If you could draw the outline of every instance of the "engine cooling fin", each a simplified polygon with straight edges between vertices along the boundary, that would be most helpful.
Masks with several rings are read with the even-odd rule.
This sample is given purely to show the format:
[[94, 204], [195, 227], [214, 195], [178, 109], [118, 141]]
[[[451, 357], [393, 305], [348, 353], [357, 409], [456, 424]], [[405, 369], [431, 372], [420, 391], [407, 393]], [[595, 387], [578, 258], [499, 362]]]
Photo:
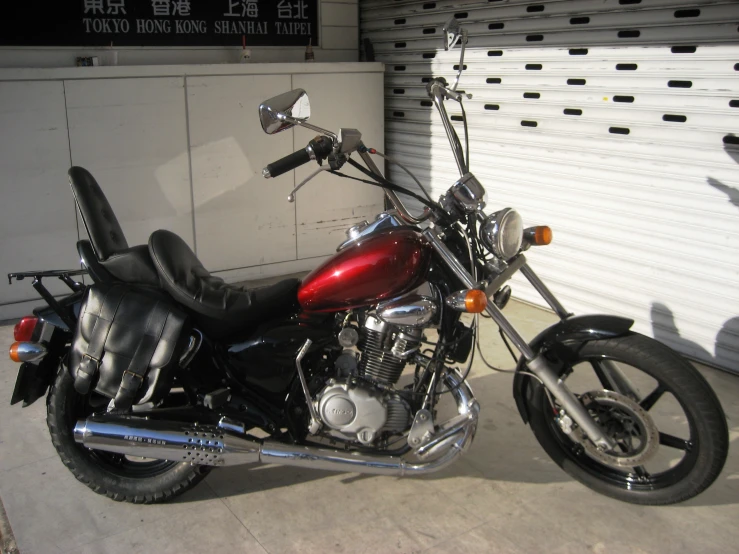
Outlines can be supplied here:
[[359, 365], [359, 371], [360, 375], [376, 381], [391, 385], [395, 384], [401, 375], [406, 363], [404, 359], [397, 357], [383, 348], [385, 336], [384, 334], [371, 329], [365, 329], [364, 339], [360, 345], [362, 350], [362, 356]]
[[403, 432], [408, 428], [410, 421], [410, 410], [403, 399], [398, 394], [394, 394], [388, 398], [387, 407], [387, 419], [382, 431], [394, 431]]

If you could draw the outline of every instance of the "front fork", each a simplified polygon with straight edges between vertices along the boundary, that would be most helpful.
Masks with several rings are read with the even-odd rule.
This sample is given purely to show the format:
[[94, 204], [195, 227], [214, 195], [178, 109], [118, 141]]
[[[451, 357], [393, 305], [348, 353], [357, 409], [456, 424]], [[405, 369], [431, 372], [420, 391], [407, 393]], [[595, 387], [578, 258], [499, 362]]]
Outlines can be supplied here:
[[[489, 315], [522, 354], [529, 369], [536, 375], [569, 415], [579, 426], [593, 443], [601, 450], [610, 450], [616, 446], [615, 441], [609, 437], [593, 419], [578, 399], [559, 377], [557, 372], [543, 355], [534, 351], [531, 347], [494, 303], [488, 302], [486, 310]], [[472, 289], [478, 285], [472, 277], [443, 242], [438, 231], [434, 228], [427, 228], [422, 233], [446, 264], [464, 284], [468, 288]], [[560, 318], [564, 319], [570, 315], [528, 265], [522, 264], [521, 271]]]

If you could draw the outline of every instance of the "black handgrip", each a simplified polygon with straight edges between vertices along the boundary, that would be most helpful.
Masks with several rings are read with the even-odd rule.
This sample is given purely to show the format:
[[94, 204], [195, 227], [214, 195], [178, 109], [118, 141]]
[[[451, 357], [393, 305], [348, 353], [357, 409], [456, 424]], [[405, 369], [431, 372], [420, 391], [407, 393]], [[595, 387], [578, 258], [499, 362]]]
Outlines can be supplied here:
[[302, 149], [293, 153], [267, 165], [263, 171], [263, 175], [268, 178], [271, 177], [277, 177], [302, 165], [312, 160], [311, 157], [307, 149]]

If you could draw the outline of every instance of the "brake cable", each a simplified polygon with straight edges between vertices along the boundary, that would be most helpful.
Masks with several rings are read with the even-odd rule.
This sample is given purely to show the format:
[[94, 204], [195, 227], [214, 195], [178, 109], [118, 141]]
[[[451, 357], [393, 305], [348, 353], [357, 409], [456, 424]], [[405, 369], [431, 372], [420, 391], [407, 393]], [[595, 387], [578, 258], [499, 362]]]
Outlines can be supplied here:
[[384, 154], [373, 148], [368, 148], [367, 151], [371, 154], [377, 155], [381, 157], [385, 160], [392, 164], [396, 165], [399, 167], [412, 178], [429, 201], [433, 201], [431, 196], [415, 175], [404, 165], [399, 162], [393, 158]]
[[349, 157], [347, 162], [364, 174], [374, 180], [374, 182], [347, 175], [334, 170], [329, 172], [339, 176], [344, 177], [375, 186], [380, 186], [409, 196], [417, 200], [426, 206], [433, 210], [438, 210], [438, 206], [434, 203], [419, 195], [405, 188], [390, 182], [383, 177], [365, 168], [360, 164]]

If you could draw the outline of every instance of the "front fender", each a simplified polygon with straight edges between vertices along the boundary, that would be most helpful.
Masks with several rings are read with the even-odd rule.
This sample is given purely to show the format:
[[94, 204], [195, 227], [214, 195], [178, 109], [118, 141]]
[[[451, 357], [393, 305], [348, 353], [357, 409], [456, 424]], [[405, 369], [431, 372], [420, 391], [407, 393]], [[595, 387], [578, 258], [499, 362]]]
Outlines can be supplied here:
[[[550, 348], [554, 345], [572, 341], [580, 342], [621, 336], [627, 333], [635, 322], [631, 319], [608, 315], [583, 315], [579, 316], [572, 316], [553, 325], [543, 331], [530, 342], [531, 348], [537, 353]], [[524, 422], [528, 424], [529, 416], [525, 399], [526, 389], [532, 379], [518, 372], [526, 368], [525, 360], [522, 356], [518, 363], [513, 383], [513, 395], [520, 414]]]

